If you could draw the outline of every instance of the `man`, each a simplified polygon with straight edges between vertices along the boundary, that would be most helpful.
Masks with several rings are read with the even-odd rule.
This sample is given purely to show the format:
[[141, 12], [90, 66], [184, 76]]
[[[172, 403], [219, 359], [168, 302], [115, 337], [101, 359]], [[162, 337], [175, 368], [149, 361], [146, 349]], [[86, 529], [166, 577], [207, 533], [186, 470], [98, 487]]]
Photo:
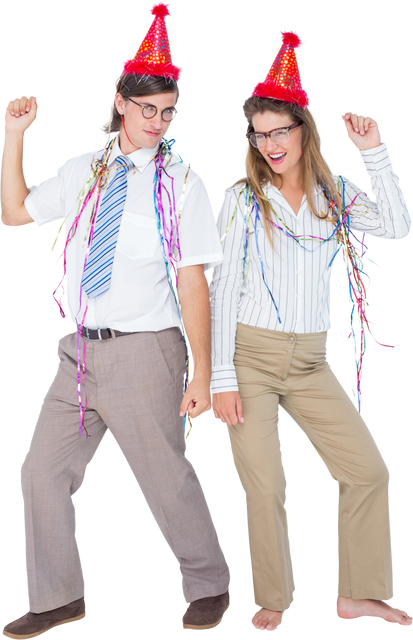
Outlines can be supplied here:
[[[185, 628], [204, 629], [218, 625], [229, 603], [228, 588], [229, 574], [197, 476], [184, 455], [184, 414], [195, 417], [210, 407], [210, 315], [208, 290], [203, 268], [221, 262], [220, 242], [202, 181], [172, 153], [168, 144], [162, 141], [176, 112], [178, 69], [172, 65], [164, 20], [168, 12], [164, 4], [155, 6], [153, 23], [135, 58], [126, 64], [118, 85], [110, 128], [120, 133], [103, 151], [69, 160], [54, 177], [29, 191], [22, 172], [23, 134], [36, 118], [36, 98], [15, 100], [8, 105], [2, 177], [2, 220], [7, 225], [40, 224], [61, 218], [66, 218], [65, 262], [68, 278], [68, 304], [78, 330], [59, 342], [60, 367], [46, 397], [23, 469], [30, 613], [4, 627], [6, 637], [30, 638], [63, 623], [85, 617], [83, 578], [74, 534], [75, 524], [71, 495], [81, 486], [86, 468], [108, 427], [128, 460], [163, 534], [180, 563], [185, 599], [191, 603], [183, 619]], [[183, 377], [186, 367], [186, 346], [180, 328], [180, 314], [170, 282], [175, 264], [178, 272], [177, 284], [180, 308], [194, 357], [194, 376], [182, 398]]]

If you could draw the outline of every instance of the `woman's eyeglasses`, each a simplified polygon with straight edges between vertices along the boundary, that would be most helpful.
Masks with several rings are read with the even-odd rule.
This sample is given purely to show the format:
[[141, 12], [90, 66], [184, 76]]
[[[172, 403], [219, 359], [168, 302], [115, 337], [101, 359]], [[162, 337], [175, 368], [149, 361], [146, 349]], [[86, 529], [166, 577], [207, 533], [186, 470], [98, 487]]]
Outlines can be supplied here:
[[277, 128], [269, 132], [264, 133], [258, 132], [250, 132], [246, 134], [246, 136], [251, 144], [256, 148], [265, 148], [267, 136], [275, 143], [284, 144], [289, 141], [289, 131], [304, 124], [301, 120], [294, 123], [288, 127]]

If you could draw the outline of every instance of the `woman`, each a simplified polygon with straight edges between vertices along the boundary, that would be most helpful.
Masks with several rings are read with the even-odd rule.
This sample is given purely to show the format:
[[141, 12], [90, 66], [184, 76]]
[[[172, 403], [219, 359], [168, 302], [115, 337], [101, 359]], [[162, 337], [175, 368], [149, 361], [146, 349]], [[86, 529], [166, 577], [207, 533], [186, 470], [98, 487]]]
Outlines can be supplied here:
[[330, 266], [340, 246], [344, 247], [352, 275], [352, 294], [363, 326], [365, 300], [356, 251], [352, 245], [350, 228], [388, 238], [401, 238], [409, 232], [410, 219], [375, 120], [349, 113], [343, 117], [350, 138], [362, 153], [377, 201], [372, 202], [345, 178], [333, 178], [320, 152], [320, 144], [315, 122], [307, 109], [308, 99], [302, 88], [294, 51], [300, 42], [295, 34], [283, 34], [283, 45], [264, 83], [260, 83], [243, 107], [248, 121], [247, 178], [228, 190], [219, 220], [225, 258], [224, 263], [215, 268], [211, 291], [213, 330], [212, 386], [214, 415], [228, 425], [236, 467], [247, 495], [249, 531], [256, 602], [261, 608], [252, 620], [256, 628], [272, 630], [280, 624], [283, 611], [290, 606], [294, 589], [284, 506], [285, 486], [277, 429], [279, 403], [290, 414], [308, 436], [340, 487], [339, 522], [339, 580], [338, 615], [347, 619], [368, 614], [409, 626], [413, 620], [404, 612], [391, 608], [381, 600], [392, 597], [392, 586], [387, 494], [388, 471], [364, 422], [330, 370], [325, 357], [326, 332], [329, 327], [329, 292]]

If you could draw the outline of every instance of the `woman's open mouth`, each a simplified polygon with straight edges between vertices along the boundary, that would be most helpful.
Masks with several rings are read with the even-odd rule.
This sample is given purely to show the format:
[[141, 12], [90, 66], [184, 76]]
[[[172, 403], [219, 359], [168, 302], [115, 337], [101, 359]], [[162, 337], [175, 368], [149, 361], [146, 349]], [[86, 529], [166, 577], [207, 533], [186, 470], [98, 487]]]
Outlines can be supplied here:
[[286, 155], [286, 152], [281, 152], [283, 153], [273, 154], [268, 154], [272, 164], [278, 164], [282, 163]]

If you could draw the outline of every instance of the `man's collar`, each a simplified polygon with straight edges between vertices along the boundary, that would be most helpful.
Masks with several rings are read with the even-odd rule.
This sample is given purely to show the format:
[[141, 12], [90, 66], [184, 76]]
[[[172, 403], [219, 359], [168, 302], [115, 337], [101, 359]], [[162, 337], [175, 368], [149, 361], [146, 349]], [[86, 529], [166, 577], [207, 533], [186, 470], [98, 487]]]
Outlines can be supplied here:
[[[151, 149], [141, 148], [131, 153], [127, 156], [134, 164], [137, 169], [142, 173], [156, 154], [159, 148], [159, 143], [156, 147]], [[108, 161], [108, 165], [115, 161], [116, 157], [123, 155], [120, 148], [119, 143], [118, 137], [117, 137], [114, 144], [109, 157]]]

